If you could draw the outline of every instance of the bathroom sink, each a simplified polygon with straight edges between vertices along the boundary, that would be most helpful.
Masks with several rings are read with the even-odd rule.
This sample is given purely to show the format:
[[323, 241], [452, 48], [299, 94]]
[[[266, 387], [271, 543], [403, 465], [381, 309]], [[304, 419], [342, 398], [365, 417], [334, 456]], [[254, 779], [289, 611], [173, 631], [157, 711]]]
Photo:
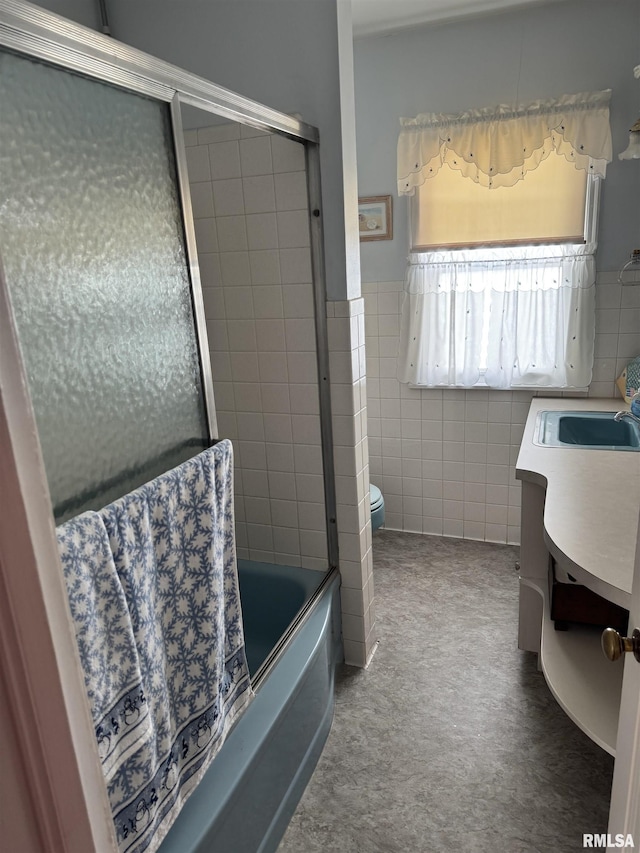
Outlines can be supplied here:
[[534, 444], [557, 447], [572, 447], [584, 449], [596, 449], [634, 451], [640, 450], [640, 429], [639, 425], [626, 419], [618, 422], [614, 420], [615, 412], [585, 411], [543, 411], [538, 414], [534, 438]]

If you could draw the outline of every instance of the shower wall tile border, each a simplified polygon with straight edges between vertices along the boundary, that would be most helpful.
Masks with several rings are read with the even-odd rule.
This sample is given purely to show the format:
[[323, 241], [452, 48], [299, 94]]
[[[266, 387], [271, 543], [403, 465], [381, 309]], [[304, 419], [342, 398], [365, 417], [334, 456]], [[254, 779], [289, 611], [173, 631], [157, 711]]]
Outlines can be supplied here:
[[327, 321], [330, 355], [332, 418], [336, 480], [338, 538], [342, 582], [341, 589], [343, 645], [346, 663], [364, 668], [375, 646], [377, 635], [376, 631], [369, 488], [369, 452], [368, 448], [364, 300], [357, 299], [327, 303]]

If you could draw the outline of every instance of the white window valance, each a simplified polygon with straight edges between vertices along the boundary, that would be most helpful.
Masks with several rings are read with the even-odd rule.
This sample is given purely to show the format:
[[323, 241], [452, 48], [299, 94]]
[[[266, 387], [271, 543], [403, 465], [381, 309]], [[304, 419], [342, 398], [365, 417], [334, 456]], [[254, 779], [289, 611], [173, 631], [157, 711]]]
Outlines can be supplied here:
[[512, 186], [555, 150], [580, 169], [604, 178], [607, 164], [613, 158], [609, 117], [610, 89], [599, 92], [567, 95], [522, 106], [500, 105], [496, 107], [471, 110], [456, 115], [438, 114], [421, 114], [414, 118], [400, 118], [402, 128], [398, 142], [398, 195], [414, 195], [415, 188], [437, 173], [444, 163], [484, 186], [495, 187]]

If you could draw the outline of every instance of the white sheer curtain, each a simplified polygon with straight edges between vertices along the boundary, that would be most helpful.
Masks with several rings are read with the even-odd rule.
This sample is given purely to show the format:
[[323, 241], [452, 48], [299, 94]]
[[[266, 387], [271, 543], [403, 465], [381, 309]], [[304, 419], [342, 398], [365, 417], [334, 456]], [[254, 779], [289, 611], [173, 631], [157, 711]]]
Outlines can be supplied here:
[[401, 382], [433, 387], [471, 387], [480, 382], [494, 388], [526, 387], [585, 388], [591, 381], [595, 327], [595, 268], [592, 245], [585, 245], [505, 248], [462, 251], [445, 251], [410, 255], [405, 285], [397, 376]]

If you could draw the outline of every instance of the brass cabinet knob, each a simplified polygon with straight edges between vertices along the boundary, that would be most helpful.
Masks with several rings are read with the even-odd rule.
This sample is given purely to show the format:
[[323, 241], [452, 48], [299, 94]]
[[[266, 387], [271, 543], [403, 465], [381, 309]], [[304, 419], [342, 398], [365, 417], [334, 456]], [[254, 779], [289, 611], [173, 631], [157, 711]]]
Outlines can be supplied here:
[[637, 661], [640, 662], [640, 629], [634, 629], [631, 637], [621, 637], [618, 631], [612, 628], [606, 628], [603, 632], [601, 638], [602, 649], [605, 655], [610, 661], [614, 661], [620, 658], [625, 652], [632, 652]]

